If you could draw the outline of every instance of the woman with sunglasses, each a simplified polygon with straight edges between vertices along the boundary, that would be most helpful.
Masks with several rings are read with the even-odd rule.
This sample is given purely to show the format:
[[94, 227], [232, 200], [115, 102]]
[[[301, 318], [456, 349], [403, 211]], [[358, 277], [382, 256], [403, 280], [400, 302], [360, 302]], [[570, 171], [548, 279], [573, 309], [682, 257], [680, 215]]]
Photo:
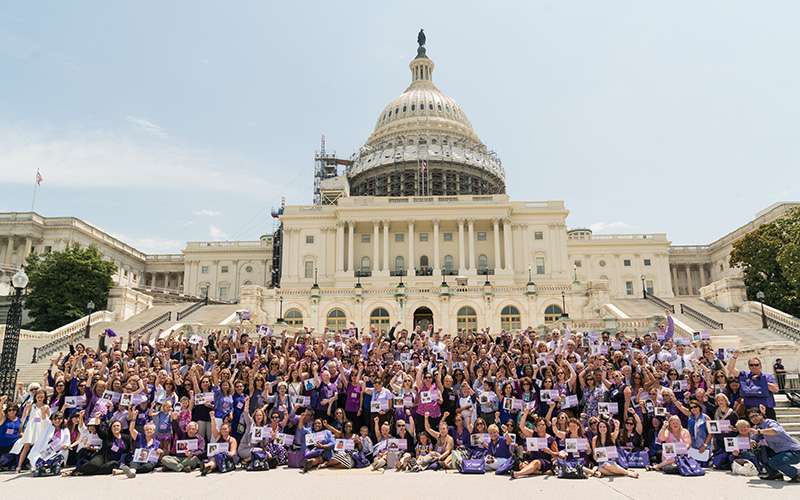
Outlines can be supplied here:
[[[644, 428], [642, 421], [635, 409], [630, 408], [624, 418], [624, 422], [621, 427], [619, 433], [616, 443], [620, 455], [622, 455], [622, 462], [627, 463], [627, 468], [640, 467], [646, 466], [649, 462], [648, 458], [649, 454], [645, 445]], [[633, 465], [634, 463], [642, 465]]]
[[725, 451], [724, 439], [727, 437], [732, 437], [736, 435], [736, 424], [739, 419], [734, 410], [730, 407], [730, 403], [727, 397], [724, 393], [718, 393], [715, 398], [717, 408], [714, 413], [714, 421], [727, 421], [731, 430], [724, 432], [720, 432], [713, 435], [713, 442], [712, 463], [715, 469], [726, 470], [730, 470], [733, 456]]
[[[692, 445], [692, 437], [689, 431], [683, 427], [680, 418], [676, 415], [671, 415], [663, 424], [661, 429], [658, 434], [658, 442], [662, 444], [667, 443], [681, 443], [688, 448]], [[675, 465], [675, 458], [662, 456], [660, 463], [653, 465], [647, 467], [647, 470], [655, 470], [660, 471], [666, 467]]]
[[753, 357], [748, 360], [748, 364], [749, 372], [735, 370], [739, 354], [737, 350], [732, 355], [728, 362], [727, 367], [728, 376], [734, 378], [738, 378], [740, 386], [739, 390], [744, 402], [745, 410], [749, 411], [752, 407], [758, 409], [762, 404], [766, 409], [765, 418], [776, 419], [774, 394], [780, 390], [774, 375], [763, 373], [761, 360], [757, 357]]

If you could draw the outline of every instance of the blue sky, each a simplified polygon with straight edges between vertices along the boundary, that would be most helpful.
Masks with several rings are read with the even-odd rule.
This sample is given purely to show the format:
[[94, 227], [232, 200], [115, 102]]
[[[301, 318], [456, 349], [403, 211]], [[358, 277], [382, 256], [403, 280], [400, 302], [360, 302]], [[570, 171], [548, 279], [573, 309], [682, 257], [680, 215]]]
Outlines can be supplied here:
[[419, 27], [426, 28], [428, 55], [436, 62], [435, 83], [462, 106], [482, 140], [503, 159], [510, 195], [523, 200], [564, 199], [570, 211], [569, 227], [590, 226], [602, 232], [666, 232], [674, 243], [706, 243], [748, 221], [756, 212], [777, 201], [800, 200], [800, 143], [797, 124], [800, 108], [797, 61], [799, 4], [795, 2], [637, 2], [633, 1], [427, 2], [274, 2], [136, 1], [19, 2], [2, 0], [0, 12], [0, 211], [29, 211], [36, 168], [45, 176], [35, 205], [39, 214], [79, 216], [147, 252], [178, 252], [186, 240], [255, 239], [273, 227], [267, 212], [285, 195], [289, 203], [311, 203], [313, 155], [324, 132], [330, 148], [347, 157], [366, 140], [381, 109], [407, 86]]

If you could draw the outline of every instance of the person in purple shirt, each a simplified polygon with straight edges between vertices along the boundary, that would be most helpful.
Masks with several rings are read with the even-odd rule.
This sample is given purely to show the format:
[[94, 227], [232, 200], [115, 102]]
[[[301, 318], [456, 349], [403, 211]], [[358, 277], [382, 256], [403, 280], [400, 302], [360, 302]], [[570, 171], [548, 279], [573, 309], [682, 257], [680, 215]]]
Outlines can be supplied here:
[[779, 387], [773, 375], [763, 373], [761, 360], [756, 357], [751, 358], [747, 361], [750, 372], [741, 371], [737, 372], [736, 368], [739, 352], [734, 352], [728, 362], [727, 369], [729, 377], [738, 377], [740, 384], [739, 392], [744, 401], [746, 409], [757, 408], [762, 404], [766, 409], [765, 416], [770, 419], [776, 419], [775, 409], [775, 402], [773, 394], [779, 392]]
[[800, 477], [797, 466], [800, 462], [800, 443], [786, 432], [780, 424], [774, 420], [764, 417], [764, 409], [763, 404], [761, 408], [752, 408], [748, 410], [748, 417], [753, 426], [751, 430], [751, 437], [759, 443], [760, 460], [766, 469], [766, 473], [759, 476], [762, 480], [782, 480], [784, 474], [794, 483], [800, 482]]
[[326, 420], [330, 420], [333, 418], [332, 413], [334, 412], [328, 412], [329, 406], [337, 400], [338, 396], [338, 392], [336, 384], [331, 381], [331, 376], [329, 370], [323, 370], [317, 382], [319, 384], [318, 389], [319, 396], [316, 402], [315, 411], [317, 418], [322, 418]]

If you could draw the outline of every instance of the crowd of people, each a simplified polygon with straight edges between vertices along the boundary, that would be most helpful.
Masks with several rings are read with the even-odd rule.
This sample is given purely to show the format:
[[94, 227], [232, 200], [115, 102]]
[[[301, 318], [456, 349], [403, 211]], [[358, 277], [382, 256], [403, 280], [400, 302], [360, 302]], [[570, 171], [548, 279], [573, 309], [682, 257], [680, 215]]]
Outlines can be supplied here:
[[709, 337], [700, 333], [689, 339], [675, 334], [670, 315], [657, 331], [633, 337], [620, 332], [572, 332], [565, 325], [542, 334], [530, 329], [515, 332], [461, 331], [450, 334], [430, 327], [350, 328], [338, 332], [277, 331], [261, 326], [254, 335], [235, 328], [229, 332], [164, 338], [122, 337], [107, 329], [96, 349], [79, 343], [53, 358], [42, 384], [32, 384], [21, 401], [3, 395], [0, 422], [0, 466], [18, 473], [29, 469], [34, 476], [142, 475], [159, 471], [205, 475], [241, 469], [259, 472], [286, 465], [307, 473], [317, 469], [366, 468], [415, 472], [437, 470], [505, 475], [513, 479], [549, 474], [562, 478], [617, 476], [637, 478], [644, 469], [693, 477], [711, 468], [773, 480], [785, 477], [797, 483], [800, 446], [775, 420], [775, 377], [763, 372], [760, 359], [750, 358], [744, 371], [738, 353], [712, 347]]

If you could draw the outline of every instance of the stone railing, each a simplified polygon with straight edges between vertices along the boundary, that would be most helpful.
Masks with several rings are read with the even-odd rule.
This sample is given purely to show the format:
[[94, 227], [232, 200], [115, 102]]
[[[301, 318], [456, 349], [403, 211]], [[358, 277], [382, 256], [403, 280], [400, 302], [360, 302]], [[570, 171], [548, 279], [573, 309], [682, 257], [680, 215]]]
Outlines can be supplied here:
[[97, 311], [88, 316], [79, 319], [50, 332], [49, 338], [49, 342], [41, 346], [35, 347], [31, 363], [36, 363], [40, 359], [77, 340], [83, 336], [88, 322], [90, 326], [100, 323], [113, 321], [114, 317], [113, 313], [109, 311]]
[[[771, 330], [781, 334], [795, 342], [800, 342], [800, 319], [784, 312], [763, 304], [763, 310], [766, 317], [767, 327]], [[761, 314], [761, 304], [757, 302], [748, 301], [741, 306], [740, 311]]]
[[718, 330], [722, 330], [724, 327], [723, 323], [719, 322], [697, 310], [685, 304], [681, 303], [680, 306], [680, 313], [686, 315], [692, 318], [710, 328]]
[[669, 303], [662, 299], [650, 293], [646, 292], [644, 294], [646, 299], [665, 309], [669, 310], [673, 313], [675, 313], [674, 305]]

